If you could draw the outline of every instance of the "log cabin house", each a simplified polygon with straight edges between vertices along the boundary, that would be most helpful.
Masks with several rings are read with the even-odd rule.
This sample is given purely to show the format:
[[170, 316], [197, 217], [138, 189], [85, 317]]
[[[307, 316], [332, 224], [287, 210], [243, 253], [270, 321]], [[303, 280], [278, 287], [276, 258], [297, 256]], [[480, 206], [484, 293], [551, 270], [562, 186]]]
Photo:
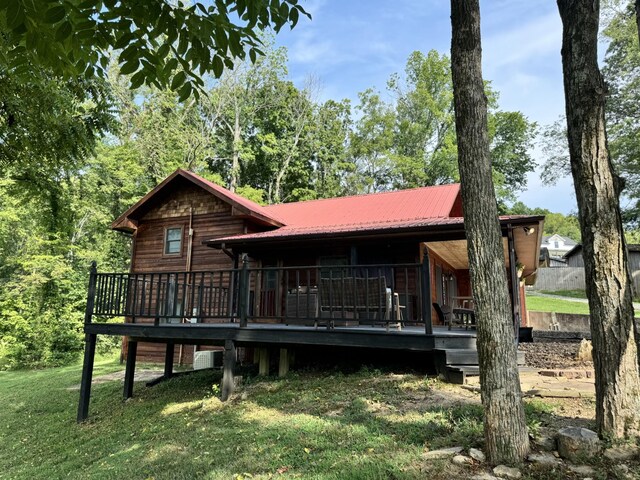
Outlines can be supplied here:
[[[269, 349], [280, 348], [281, 373], [288, 367], [287, 348], [314, 345], [418, 351], [466, 351], [475, 349], [475, 330], [462, 322], [474, 319], [460, 187], [456, 184], [418, 188], [400, 191], [263, 206], [243, 198], [191, 172], [178, 169], [113, 222], [112, 229], [132, 236], [131, 268], [129, 273], [100, 273], [92, 266], [85, 322], [86, 346], [78, 421], [87, 418], [96, 335], [123, 335], [123, 354], [127, 359], [124, 394], [131, 397], [136, 360], [165, 361], [165, 378], [172, 376], [174, 363], [191, 363], [197, 350], [224, 347], [223, 399], [231, 392], [238, 346], [260, 351], [261, 370]], [[524, 283], [535, 279], [544, 217], [537, 216], [500, 216], [513, 311], [514, 338], [525, 319]], [[100, 323], [99, 318], [124, 317], [123, 323]]]

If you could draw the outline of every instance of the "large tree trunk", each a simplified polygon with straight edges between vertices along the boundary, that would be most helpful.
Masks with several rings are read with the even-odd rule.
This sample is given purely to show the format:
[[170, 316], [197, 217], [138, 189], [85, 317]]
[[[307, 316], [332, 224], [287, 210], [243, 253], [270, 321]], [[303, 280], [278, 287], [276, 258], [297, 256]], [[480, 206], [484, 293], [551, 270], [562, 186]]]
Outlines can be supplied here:
[[451, 54], [458, 156], [472, 288], [476, 306], [478, 351], [482, 400], [485, 414], [484, 426], [487, 458], [492, 463], [517, 463], [523, 460], [529, 449], [529, 444], [516, 359], [516, 348], [500, 226], [492, 176], [487, 124], [487, 99], [484, 92], [481, 65], [480, 15], [478, 0], [451, 0], [452, 40]]
[[599, 17], [599, 2], [595, 0], [557, 0], [563, 24], [562, 56], [570, 159], [578, 206], [586, 277], [586, 288], [591, 314], [591, 330], [594, 352], [596, 391], [596, 419], [598, 431], [603, 436], [622, 437], [629, 431], [638, 429], [640, 418], [640, 386], [637, 351], [633, 327], [632, 285], [627, 262], [627, 255], [618, 200], [618, 181], [614, 173], [608, 150], [605, 125], [605, 106], [606, 86], [597, 64], [597, 41]]
[[636, 0], [635, 3], [636, 26], [637, 25], [639, 44], [640, 42], [640, 0]]

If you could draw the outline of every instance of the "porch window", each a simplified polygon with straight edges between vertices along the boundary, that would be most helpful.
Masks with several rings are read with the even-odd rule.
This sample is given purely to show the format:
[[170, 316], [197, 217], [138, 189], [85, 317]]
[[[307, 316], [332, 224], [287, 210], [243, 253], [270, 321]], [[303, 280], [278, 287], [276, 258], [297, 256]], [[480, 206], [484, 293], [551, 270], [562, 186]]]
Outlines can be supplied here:
[[174, 227], [170, 228], [165, 229], [164, 255], [180, 255], [182, 246], [182, 227]]

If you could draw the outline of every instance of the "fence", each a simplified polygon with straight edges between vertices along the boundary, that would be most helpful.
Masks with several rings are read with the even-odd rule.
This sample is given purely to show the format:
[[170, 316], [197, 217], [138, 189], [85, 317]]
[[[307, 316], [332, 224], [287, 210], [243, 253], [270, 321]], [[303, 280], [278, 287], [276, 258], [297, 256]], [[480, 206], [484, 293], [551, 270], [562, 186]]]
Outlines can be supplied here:
[[[585, 275], [585, 271], [583, 267], [553, 267], [551, 268], [539, 268], [535, 284], [531, 286], [531, 290], [546, 291], [579, 290], [586, 290]], [[640, 292], [640, 271], [632, 271], [632, 279], [635, 293]]]

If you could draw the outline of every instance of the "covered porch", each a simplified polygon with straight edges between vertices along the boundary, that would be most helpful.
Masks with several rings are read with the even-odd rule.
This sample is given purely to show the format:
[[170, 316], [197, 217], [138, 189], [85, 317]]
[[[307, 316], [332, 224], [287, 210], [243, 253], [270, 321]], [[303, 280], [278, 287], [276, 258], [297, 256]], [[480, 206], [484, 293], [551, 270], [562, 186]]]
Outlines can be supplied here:
[[[307, 345], [374, 349], [382, 351], [402, 350], [440, 353], [442, 365], [477, 362], [475, 328], [448, 328], [441, 323], [433, 307], [434, 303], [446, 305], [472, 296], [463, 226], [445, 232], [414, 232], [411, 237], [376, 239], [342, 239], [323, 246], [313, 242], [287, 257], [291, 245], [269, 245], [268, 249], [255, 245], [234, 245], [228, 252], [235, 262], [235, 268], [205, 271], [155, 271], [124, 273], [101, 273], [94, 265], [91, 271], [84, 330], [86, 337], [85, 360], [78, 416], [79, 422], [87, 417], [91, 380], [97, 335], [125, 336], [127, 348], [127, 372], [124, 390], [125, 399], [132, 395], [137, 345], [159, 345], [164, 356], [166, 379], [172, 376], [177, 345], [190, 345], [194, 351], [211, 346], [224, 347], [223, 399], [232, 391], [238, 346], [262, 350], [278, 348], [288, 368], [287, 351]], [[504, 224], [504, 250], [513, 305], [514, 337], [523, 318], [520, 279], [533, 275], [537, 265], [536, 239], [538, 226]], [[393, 252], [392, 260], [413, 258], [414, 262], [375, 263], [365, 261]], [[324, 260], [322, 252], [347, 252], [346, 261], [343, 255]], [[105, 323], [108, 318], [123, 318], [121, 323]], [[314, 254], [314, 264], [300, 264]], [[366, 260], [362, 263], [350, 263], [350, 258]], [[382, 253], [367, 257], [366, 251]]]

